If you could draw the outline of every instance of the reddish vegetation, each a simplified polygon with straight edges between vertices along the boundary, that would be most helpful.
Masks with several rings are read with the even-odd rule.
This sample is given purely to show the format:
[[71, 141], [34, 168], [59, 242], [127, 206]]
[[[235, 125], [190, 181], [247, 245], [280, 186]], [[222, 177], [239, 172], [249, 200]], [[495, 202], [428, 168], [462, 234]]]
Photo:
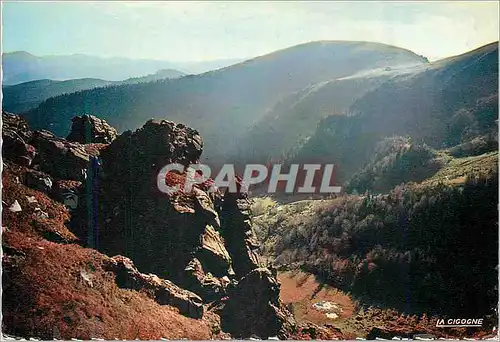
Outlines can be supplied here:
[[[278, 274], [281, 287], [280, 297], [283, 302], [293, 306], [294, 315], [298, 323], [305, 325], [309, 322], [330, 327], [329, 331], [338, 329], [343, 337], [347, 339], [353, 339], [357, 337], [380, 338], [390, 339], [395, 336], [406, 337], [411, 337], [416, 334], [431, 334], [437, 337], [454, 338], [470, 337], [475, 338], [491, 338], [497, 336], [488, 328], [479, 329], [475, 328], [436, 328], [436, 317], [405, 315], [395, 310], [370, 307], [364, 309], [358, 308], [348, 295], [334, 288], [322, 286], [313, 275], [298, 271], [290, 271]], [[328, 318], [321, 312], [314, 309], [311, 304], [322, 301], [330, 301], [338, 304], [343, 310], [339, 318], [333, 320]], [[299, 332], [296, 339], [307, 338], [308, 333], [304, 335]], [[321, 334], [318, 329], [316, 334]], [[318, 335], [318, 340], [323, 338]], [[303, 331], [308, 332], [307, 328]]]
[[[91, 249], [85, 249], [76, 245], [62, 245], [43, 240], [36, 240], [16, 232], [10, 232], [3, 237], [15, 256], [4, 259], [4, 322], [14, 330], [9, 333], [24, 336], [35, 336], [50, 340], [58, 332], [63, 339], [77, 338], [88, 339], [92, 337], [128, 339], [149, 339], [170, 338], [209, 339], [211, 335], [211, 330], [207, 322], [188, 318], [181, 315], [174, 308], [160, 305], [139, 292], [121, 289], [115, 284], [114, 275], [104, 270], [103, 265], [107, 257]], [[9, 293], [15, 293], [17, 298], [25, 298], [23, 302], [9, 301]]]
[[355, 307], [350, 297], [336, 289], [326, 286], [321, 286], [316, 280], [314, 275], [301, 272], [287, 272], [279, 274], [278, 278], [281, 284], [281, 288], [280, 297], [284, 303], [293, 305], [295, 318], [299, 321], [307, 321], [321, 325], [334, 322], [323, 313], [313, 308], [311, 304], [323, 301], [328, 301], [336, 303], [342, 308], [339, 319], [343, 319], [352, 316]]
[[[355, 309], [355, 306], [350, 297], [338, 290], [327, 286], [322, 286], [316, 279], [314, 275], [298, 271], [291, 271], [278, 274], [278, 280], [281, 282], [280, 295], [281, 300], [291, 308], [298, 323], [307, 326], [308, 323], [313, 323], [322, 326], [326, 326], [327, 329], [315, 332], [316, 336], [311, 338], [322, 339], [331, 339], [324, 335], [332, 334], [336, 336], [340, 336], [344, 339], [354, 339], [357, 335], [336, 328], [339, 321], [343, 321], [352, 316]], [[316, 310], [312, 305], [323, 301], [329, 301], [337, 304], [343, 309], [338, 318], [334, 320], [326, 316], [324, 312]], [[305, 328], [305, 333], [299, 333], [296, 339], [307, 339], [306, 336], [310, 336], [310, 329]]]
[[[186, 338], [191, 339], [207, 339], [220, 337], [217, 330], [217, 319], [209, 311], [201, 321], [185, 317], [172, 307], [158, 304], [144, 294], [135, 291], [120, 289], [115, 282], [115, 275], [111, 272], [106, 272], [103, 266], [108, 257], [94, 250], [71, 244], [60, 244], [44, 240], [48, 233], [56, 232], [68, 240], [75, 240], [74, 236], [63, 224], [69, 217], [67, 209], [62, 205], [53, 201], [43, 194], [16, 182], [14, 175], [4, 169], [3, 179], [4, 193], [3, 220], [4, 230], [2, 243], [4, 248], [3, 269], [3, 325], [7, 334], [29, 337], [69, 339], [74, 338], [83, 339], [98, 338], [115, 339], [158, 339], [162, 337], [172, 339]], [[35, 205], [50, 215], [48, 219], [35, 219], [32, 215]], [[23, 210], [19, 212], [10, 212], [8, 208], [14, 200], [18, 200]], [[25, 196], [34, 196], [38, 203], [29, 203]]]
[[[52, 200], [43, 193], [33, 190], [17, 182], [14, 172], [13, 174], [10, 169], [4, 169], [3, 174], [3, 185], [2, 198], [3, 204], [2, 223], [5, 228], [4, 230], [20, 232], [32, 237], [37, 236], [51, 237], [68, 242], [78, 240], [75, 236], [64, 224], [69, 220], [70, 216], [68, 211], [65, 206]], [[40, 219], [36, 219], [33, 215], [35, 208], [39, 208], [48, 214], [49, 218]], [[12, 212], [7, 209], [11, 206], [16, 199], [22, 208], [22, 212]], [[27, 196], [36, 198], [36, 203], [29, 203]]]

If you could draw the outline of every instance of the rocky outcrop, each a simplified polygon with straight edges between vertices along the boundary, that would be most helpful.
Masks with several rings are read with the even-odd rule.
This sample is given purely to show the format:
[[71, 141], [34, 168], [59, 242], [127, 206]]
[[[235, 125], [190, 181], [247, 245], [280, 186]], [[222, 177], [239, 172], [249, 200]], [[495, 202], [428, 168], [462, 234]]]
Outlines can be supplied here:
[[[2, 225], [5, 233], [10, 231], [24, 234], [25, 236], [36, 237], [41, 237], [50, 241], [61, 243], [73, 243], [78, 241], [77, 237], [70, 231], [66, 225], [70, 218], [69, 212], [62, 204], [52, 201], [46, 194], [28, 187], [23, 182], [23, 176], [20, 172], [20, 167], [7, 162], [3, 166], [2, 183], [3, 187], [2, 192], [2, 204], [3, 208], [2, 217]], [[18, 210], [12, 210], [15, 203]]]
[[262, 266], [258, 253], [259, 245], [251, 224], [251, 204], [246, 193], [242, 192], [234, 193], [226, 192], [224, 197], [221, 216], [222, 232], [224, 238], [226, 242], [226, 246], [233, 261], [233, 268], [237, 276], [242, 277], [253, 270]]
[[183, 289], [177, 286], [168, 280], [162, 279], [153, 274], [143, 274], [139, 272], [130, 259], [122, 256], [115, 256], [110, 259], [106, 268], [116, 274], [116, 282], [119, 287], [141, 291], [145, 293], [161, 305], [170, 305], [176, 307], [183, 314], [193, 318], [201, 318], [203, 315], [203, 306], [202, 299], [194, 293]]
[[88, 167], [90, 154], [88, 154], [83, 145], [77, 143], [73, 143], [57, 137], [50, 132], [46, 131], [37, 131], [33, 133], [31, 141], [37, 152], [36, 158], [33, 163], [39, 166], [40, 170], [45, 172], [56, 178], [76, 180], [81, 180], [84, 176]]
[[232, 273], [231, 261], [223, 240], [218, 231], [220, 225], [218, 215], [208, 194], [200, 190], [188, 194], [180, 192], [171, 196], [160, 192], [157, 187], [157, 176], [162, 167], [170, 163], [179, 163], [187, 166], [198, 161], [202, 151], [203, 143], [197, 131], [180, 124], [167, 121], [155, 121], [151, 120], [135, 132], [125, 132], [108, 146], [102, 153], [103, 164], [99, 190], [99, 207], [100, 243], [98, 248], [111, 255], [123, 254], [133, 259], [139, 268], [169, 279], [182, 286], [186, 285], [186, 274], [184, 270], [195, 256], [201, 263], [205, 272], [210, 273], [218, 278]]
[[223, 330], [229, 332], [236, 337], [247, 338], [253, 335], [266, 339], [271, 336], [279, 336], [284, 337], [288, 331], [290, 331], [295, 324], [292, 315], [281, 302], [279, 298], [280, 285], [268, 268], [257, 268], [250, 272], [238, 282], [237, 286], [230, 290], [228, 300], [222, 314], [222, 326]]
[[[119, 288], [143, 293], [157, 304], [176, 307], [180, 312], [189, 317], [214, 322], [213, 330], [220, 332], [221, 324], [236, 337], [248, 337], [255, 335], [260, 337], [285, 336], [294, 324], [291, 314], [279, 300], [279, 284], [271, 270], [262, 267], [257, 251], [258, 245], [250, 223], [251, 216], [250, 203], [244, 193], [231, 194], [209, 193], [210, 181], [195, 186], [192, 191], [184, 189], [172, 194], [165, 194], [157, 188], [157, 175], [164, 166], [171, 163], [186, 165], [198, 163], [203, 147], [203, 142], [197, 131], [183, 125], [167, 121], [150, 121], [134, 132], [125, 132], [107, 145], [94, 140], [90, 145], [58, 138], [46, 131], [31, 132], [21, 122], [13, 121], [13, 136], [34, 145], [36, 153], [29, 167], [17, 165], [18, 182], [45, 193], [65, 205], [65, 220], [71, 216], [68, 226], [73, 236], [65, 240], [57, 237], [40, 236], [59, 242], [77, 242], [109, 255], [127, 255], [104, 259], [104, 272], [113, 272], [115, 283]], [[52, 213], [42, 208], [28, 207], [35, 211], [27, 213], [36, 220], [36, 232], [48, 229]], [[79, 282], [93, 289], [97, 281], [89, 270], [78, 269], [75, 274]], [[21, 215], [14, 203], [28, 209], [27, 203], [11, 199], [5, 205], [13, 218]], [[187, 175], [180, 173], [166, 177], [165, 182], [182, 183]], [[78, 141], [78, 127], [70, 134]], [[16, 133], [17, 127], [24, 129], [26, 134]], [[74, 120], [74, 127], [80, 122], [82, 118]], [[65, 221], [61, 218], [58, 222], [63, 226]]]
[[196, 255], [198, 259], [203, 261], [203, 264], [211, 270], [215, 276], [220, 277], [226, 276], [233, 273], [231, 269], [231, 259], [224, 245], [224, 241], [214, 227], [207, 225], [204, 232], [201, 237], [201, 247], [197, 250]]
[[2, 111], [2, 154], [4, 158], [12, 160], [20, 165], [26, 166], [30, 166], [35, 156], [35, 148], [31, 145], [29, 143], [33, 133], [30, 129], [26, 121], [20, 116]]
[[69, 141], [85, 144], [94, 143], [99, 143], [110, 144], [118, 135], [117, 130], [111, 126], [104, 120], [92, 115], [75, 116], [72, 120], [72, 125], [71, 130], [66, 139]]
[[[258, 244], [250, 223], [251, 214], [250, 203], [245, 193], [226, 194], [218, 211], [214, 202], [220, 202], [219, 194], [208, 194], [204, 186], [197, 186], [190, 192], [179, 191], [173, 194], [163, 194], [157, 188], [157, 175], [161, 168], [170, 163], [177, 163], [187, 166], [198, 162], [203, 144], [198, 132], [182, 125], [166, 121], [150, 121], [135, 132], [126, 132], [110, 144], [101, 154], [103, 165], [99, 198], [101, 235], [99, 248], [109, 254], [127, 255], [142, 269], [168, 279], [200, 296], [206, 302], [225, 300], [222, 323], [236, 336], [249, 337], [253, 334], [262, 337], [274, 336], [290, 329], [293, 324], [292, 315], [279, 300], [279, 285], [274, 274], [262, 266], [257, 253]], [[183, 180], [182, 175], [168, 179], [173, 182]]]
[[227, 296], [227, 291], [228, 287], [236, 283], [235, 279], [231, 280], [228, 276], [223, 276], [222, 278], [218, 278], [209, 273], [205, 273], [201, 262], [195, 258], [189, 262], [185, 269], [184, 286], [185, 286], [201, 296], [206, 303], [222, 299], [223, 297]]
[[44, 130], [40, 131], [31, 131], [26, 121], [18, 115], [2, 112], [2, 118], [3, 126], [2, 130], [3, 146], [3, 157], [19, 165], [32, 168], [47, 173], [53, 178], [81, 181], [85, 176], [86, 171], [89, 166], [89, 159], [94, 156], [98, 156], [103, 146], [94, 146], [99, 144], [84, 145], [79, 143], [56, 137], [53, 133]]
[[53, 179], [47, 174], [43, 172], [31, 169], [25, 169], [21, 176], [21, 182], [31, 188], [42, 192], [47, 194], [51, 194], [53, 190]]

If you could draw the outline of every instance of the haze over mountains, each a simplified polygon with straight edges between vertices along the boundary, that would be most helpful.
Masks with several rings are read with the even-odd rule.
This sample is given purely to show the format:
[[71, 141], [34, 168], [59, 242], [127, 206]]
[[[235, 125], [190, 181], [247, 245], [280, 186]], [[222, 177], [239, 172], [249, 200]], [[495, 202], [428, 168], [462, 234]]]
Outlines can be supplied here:
[[4, 95], [3, 109], [12, 112], [24, 112], [36, 107], [43, 101], [51, 97], [83, 90], [111, 85], [130, 84], [142, 83], [156, 81], [164, 79], [171, 79], [185, 76], [186, 74], [177, 70], [171, 69], [162, 69], [153, 74], [140, 77], [135, 77], [120, 81], [109, 81], [101, 79], [85, 78], [72, 79], [64, 81], [59, 81], [46, 79], [24, 82], [19, 84], [1, 87]]
[[[66, 119], [79, 112], [90, 112], [103, 117], [119, 130], [134, 129], [146, 119], [153, 117], [180, 121], [200, 130], [206, 142], [205, 154], [208, 159], [228, 155], [235, 151], [237, 140], [280, 102], [295, 93], [310, 87], [342, 78], [364, 71], [383, 68], [422, 65], [428, 63], [426, 59], [407, 50], [378, 43], [334, 41], [319, 41], [300, 45], [282, 50], [225, 68], [199, 75], [184, 77], [180, 79], [134, 85], [127, 85], [90, 90], [49, 99], [38, 107], [25, 115], [35, 127], [50, 129], [60, 135], [65, 135], [69, 129]], [[333, 113], [335, 108], [329, 108], [319, 117]]]
[[81, 54], [63, 55], [35, 56], [25, 51], [17, 51], [2, 54], [3, 78], [3, 85], [11, 85], [40, 79], [65, 80], [80, 78], [96, 78], [111, 81], [121, 81], [129, 78], [145, 76], [149, 74], [153, 74], [162, 69], [176, 69], [184, 73], [195, 74], [231, 65], [240, 61], [231, 59], [197, 62], [182, 62], [178, 63], [169, 61], [159, 60], [116, 58], [103, 58]]
[[[352, 103], [348, 110], [347, 116], [328, 116], [318, 124], [316, 131], [299, 150], [287, 157], [291, 160], [304, 162], [311, 159], [334, 160], [340, 165], [339, 173], [340, 180], [346, 180], [373, 156], [375, 144], [384, 138], [397, 135], [410, 137], [417, 143], [424, 143], [436, 149], [448, 148], [468, 143], [477, 138], [490, 140], [492, 135], [496, 137], [498, 113], [498, 43], [493, 43], [462, 55], [436, 62], [410, 73], [396, 76]], [[493, 142], [491, 148], [496, 149], [497, 144]]]
[[[344, 125], [354, 125], [349, 133], [358, 144], [366, 139], [362, 146], [371, 146], [384, 137], [394, 135], [409, 135], [435, 147], [454, 146], [488, 133], [494, 129], [495, 108], [497, 104], [498, 44], [494, 43], [459, 56], [431, 63], [426, 58], [404, 49], [377, 43], [336, 41], [320, 41], [295, 46], [224, 68], [197, 75], [185, 76], [175, 70], [119, 82], [90, 79], [73, 80], [62, 82], [43, 80], [4, 87], [4, 107], [15, 112], [26, 112], [25, 116], [33, 127], [51, 130], [62, 137], [68, 134], [70, 118], [77, 113], [92, 113], [107, 120], [120, 131], [136, 128], [149, 118], [164, 118], [185, 123], [199, 130], [206, 142], [204, 157], [213, 164], [219, 164], [229, 159], [237, 164], [281, 160], [334, 158], [349, 171], [351, 161], [342, 160], [345, 149], [337, 153], [329, 145], [334, 141], [319, 143], [317, 136], [322, 134], [326, 122]], [[367, 160], [358, 157], [352, 167], [357, 168]], [[352, 129], [366, 131], [361, 139]], [[367, 149], [363, 155], [370, 156], [372, 151]], [[364, 149], [357, 148], [358, 155]]]

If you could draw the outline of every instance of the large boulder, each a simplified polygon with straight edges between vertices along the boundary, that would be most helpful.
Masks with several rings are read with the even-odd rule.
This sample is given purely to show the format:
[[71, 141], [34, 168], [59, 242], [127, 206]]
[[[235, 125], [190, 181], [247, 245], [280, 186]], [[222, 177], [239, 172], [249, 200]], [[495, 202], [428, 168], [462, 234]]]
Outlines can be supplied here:
[[71, 130], [66, 139], [69, 141], [85, 144], [92, 143], [97, 143], [110, 144], [118, 135], [117, 130], [111, 126], [104, 120], [92, 115], [75, 116], [72, 120], [72, 125]]
[[242, 338], [247, 338], [255, 335], [262, 339], [266, 339], [273, 336], [285, 337], [295, 324], [293, 316], [286, 308], [279, 298], [280, 285], [269, 269], [265, 268], [257, 268], [249, 273], [239, 281], [236, 287], [230, 288], [229, 293], [229, 299], [226, 304], [222, 313], [222, 329], [230, 333], [235, 337]]
[[34, 131], [32, 138], [32, 145], [36, 147], [37, 154], [33, 164], [40, 168], [40, 170], [45, 172], [55, 178], [61, 179], [82, 180], [88, 167], [90, 155], [82, 144], [69, 142], [64, 139], [56, 137], [53, 133], [46, 131]]

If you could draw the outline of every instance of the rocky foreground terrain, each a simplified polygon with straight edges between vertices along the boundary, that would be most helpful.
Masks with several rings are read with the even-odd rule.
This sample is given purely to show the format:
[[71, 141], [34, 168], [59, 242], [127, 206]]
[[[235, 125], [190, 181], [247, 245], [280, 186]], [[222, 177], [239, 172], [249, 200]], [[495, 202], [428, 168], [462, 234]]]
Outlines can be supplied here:
[[3, 179], [2, 216], [3, 274], [3, 334], [46, 339], [94, 338], [117, 339], [196, 339], [261, 338], [277, 337], [283, 339], [342, 338], [341, 331], [312, 324], [298, 324], [280, 299], [280, 287], [275, 270], [265, 267], [256, 251], [258, 246], [250, 224], [250, 200], [243, 194], [210, 194], [200, 185], [192, 193], [162, 194], [156, 189], [156, 175], [161, 167], [172, 162], [185, 164], [196, 163], [202, 154], [203, 142], [197, 131], [183, 125], [167, 121], [149, 121], [140, 129], [117, 136], [116, 131], [106, 123], [93, 116], [75, 117], [68, 139], [58, 138], [48, 131], [32, 131], [21, 117], [3, 111]]

